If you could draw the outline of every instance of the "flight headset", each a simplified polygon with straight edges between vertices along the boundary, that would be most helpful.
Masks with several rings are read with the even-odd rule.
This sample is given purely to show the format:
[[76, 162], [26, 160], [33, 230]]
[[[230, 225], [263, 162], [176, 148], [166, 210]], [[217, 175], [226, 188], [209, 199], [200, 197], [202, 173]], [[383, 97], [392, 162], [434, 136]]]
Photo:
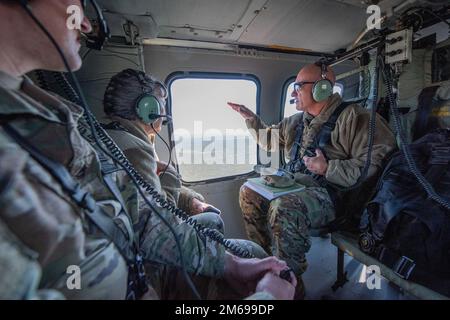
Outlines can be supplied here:
[[327, 77], [327, 66], [325, 62], [321, 60], [321, 61], [316, 62], [315, 65], [319, 67], [321, 70], [321, 79], [317, 81], [313, 84], [312, 90], [312, 94], [313, 98], [316, 102], [321, 102], [327, 99], [333, 94], [333, 90], [334, 86], [332, 82]]
[[159, 178], [164, 176], [171, 163], [172, 155], [172, 148], [159, 133], [154, 127], [153, 124], [158, 118], [164, 118], [168, 119], [162, 123], [165, 124], [172, 119], [170, 115], [163, 114], [163, 102], [154, 95], [152, 90], [148, 88], [151, 84], [157, 84], [161, 86], [167, 95], [167, 89], [165, 85], [159, 81], [155, 81], [152, 79], [147, 79], [144, 74], [131, 68], [128, 72], [130, 72], [136, 76], [141, 86], [143, 93], [136, 101], [135, 108], [136, 113], [139, 119], [146, 124], [151, 126], [157, 136], [160, 138], [167, 148], [169, 153], [169, 159]]
[[[312, 87], [312, 96], [315, 102], [320, 102], [324, 101], [332, 96], [334, 87], [333, 83], [327, 77], [327, 64], [322, 60], [313, 63], [321, 69], [321, 79], [315, 82]], [[296, 99], [291, 99], [289, 104], [294, 104]]]
[[[98, 25], [95, 31], [94, 31], [89, 34], [83, 34], [86, 42], [86, 46], [91, 49], [100, 50], [102, 49], [105, 43], [111, 36], [110, 30], [107, 23], [102, 11], [98, 3], [94, 0], [81, 0], [80, 2], [85, 12], [88, 5], [88, 1], [92, 6], [97, 16], [96, 21]], [[10, 2], [14, 2], [19, 3], [23, 7], [29, 8], [29, 0], [4, 0]]]
[[171, 118], [170, 116], [163, 114], [163, 109], [162, 102], [148, 89], [149, 85], [152, 82], [161, 86], [162, 86], [166, 93], [167, 91], [165, 85], [160, 82], [155, 81], [146, 79], [144, 75], [136, 70], [130, 69], [130, 71], [136, 76], [140, 83], [142, 88], [143, 94], [136, 100], [135, 109], [138, 118], [146, 124], [151, 125], [155, 121], [160, 118], [166, 118], [170, 120]]
[[[54, 38], [37, 18], [32, 11], [27, 0], [5, 0], [10, 2], [14, 1], [22, 6], [25, 11], [47, 37], [57, 51], [61, 58], [74, 87], [71, 87], [77, 97], [79, 103], [85, 111], [84, 115], [86, 119], [94, 140], [99, 149], [108, 156], [127, 173], [139, 193], [145, 202], [149, 207], [161, 220], [169, 229], [173, 236], [180, 255], [181, 270], [189, 286], [197, 298], [201, 299], [190, 277], [187, 273], [184, 261], [184, 256], [178, 235], [171, 224], [166, 220], [156, 208], [155, 205], [167, 210], [172, 213], [181, 218], [182, 221], [190, 225], [198, 232], [214, 241], [218, 242], [235, 255], [246, 258], [254, 258], [253, 254], [246, 249], [242, 248], [231, 243], [227, 240], [216, 230], [206, 228], [190, 217], [185, 212], [161, 197], [152, 185], [145, 180], [134, 168], [120, 149], [103, 129], [101, 125], [95, 118], [90, 109], [83, 93], [79, 82], [75, 75], [71, 70], [67, 60], [61, 48], [57, 43]], [[149, 93], [145, 93], [137, 100], [136, 107], [144, 120], [153, 121], [161, 116], [161, 107], [158, 100], [153, 95], [154, 101]], [[96, 48], [102, 47], [109, 33], [106, 21], [103, 16], [100, 9], [95, 0], [89, 0], [97, 12], [100, 28], [104, 29], [96, 35], [91, 34], [86, 36]], [[288, 281], [290, 278], [290, 269], [281, 272], [280, 277]], [[86, 8], [87, 1], [82, 1], [83, 8]], [[155, 203], [147, 199], [149, 194]], [[71, 85], [67, 80], [67, 85]], [[144, 194], [145, 189], [148, 194]]]

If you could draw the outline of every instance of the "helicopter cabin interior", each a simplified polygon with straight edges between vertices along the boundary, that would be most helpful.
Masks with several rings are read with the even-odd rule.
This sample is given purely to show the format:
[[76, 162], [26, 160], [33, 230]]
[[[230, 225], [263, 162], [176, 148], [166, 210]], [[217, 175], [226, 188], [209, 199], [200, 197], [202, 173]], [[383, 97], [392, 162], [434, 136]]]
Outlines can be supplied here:
[[[386, 95], [386, 88], [378, 68], [377, 55], [382, 51], [386, 62], [399, 68], [395, 88], [402, 129], [408, 142], [414, 141], [414, 126], [418, 113], [418, 96], [424, 88], [439, 85], [438, 95], [443, 102], [439, 110], [442, 127], [449, 127], [450, 89], [450, 7], [448, 1], [434, 0], [227, 0], [98, 0], [112, 35], [100, 51], [82, 48], [83, 67], [77, 75], [90, 106], [99, 120], [103, 118], [103, 100], [105, 89], [112, 76], [127, 68], [143, 70], [166, 84], [168, 89], [167, 113], [173, 119], [164, 125], [161, 133], [162, 139], [169, 143], [171, 153], [159, 137], [156, 143], [157, 153], [164, 161], [172, 160], [183, 179], [183, 184], [204, 195], [208, 202], [220, 209], [225, 225], [225, 236], [231, 238], [247, 238], [239, 202], [239, 190], [248, 178], [257, 176], [253, 167], [258, 164], [280, 166], [286, 159], [281, 152], [267, 153], [249, 137], [242, 117], [226, 105], [230, 100], [247, 106], [267, 124], [275, 124], [297, 112], [291, 98], [296, 75], [304, 65], [323, 59], [332, 66], [337, 76], [334, 92], [340, 93], [344, 101], [356, 101], [366, 108], [374, 108]], [[361, 251], [355, 238], [338, 230], [332, 234], [313, 237], [311, 250], [307, 255], [309, 267], [303, 276], [307, 299], [446, 299], [442, 294], [404, 279], [400, 271], [381, 265], [382, 280], [381, 289], [371, 290], [366, 286], [367, 266], [378, 264], [375, 259]], [[373, 12], [367, 8], [374, 5], [380, 9], [379, 19], [372, 21], [376, 27], [368, 28]], [[395, 131], [391, 113], [388, 108], [380, 111]], [[220, 145], [212, 143], [224, 137]]]

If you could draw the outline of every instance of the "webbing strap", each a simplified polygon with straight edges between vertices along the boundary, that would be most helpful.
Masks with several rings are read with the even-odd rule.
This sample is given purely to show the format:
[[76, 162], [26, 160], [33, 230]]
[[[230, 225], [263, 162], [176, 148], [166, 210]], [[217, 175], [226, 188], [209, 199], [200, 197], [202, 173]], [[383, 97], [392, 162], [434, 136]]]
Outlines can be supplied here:
[[[334, 110], [327, 121], [322, 126], [319, 132], [311, 144], [306, 150], [308, 157], [314, 153], [315, 149], [320, 148], [325, 156], [324, 147], [330, 143], [331, 139], [331, 132], [335, 129], [336, 123], [339, 117], [346, 107], [347, 107], [355, 102], [344, 102]], [[314, 175], [308, 171], [304, 165], [303, 161], [300, 157], [300, 152], [302, 145], [302, 140], [304, 128], [303, 113], [296, 129], [296, 135], [293, 146], [291, 150], [290, 155], [291, 160], [288, 166], [289, 170], [295, 173], [295, 168], [300, 168], [300, 170], [307, 174]], [[300, 165], [296, 164], [300, 161]]]
[[[293, 146], [292, 146], [290, 154], [290, 160], [291, 158], [290, 164], [291, 166], [295, 164], [299, 159], [302, 139], [304, 129], [303, 116], [303, 112], [299, 119], [299, 122], [296, 129], [296, 134]], [[291, 167], [289, 171], [294, 171], [295, 167]]]
[[319, 133], [316, 137], [315, 141], [314, 146], [320, 148], [323, 152], [323, 149], [325, 146], [330, 144], [332, 131], [335, 129], [337, 120], [341, 114], [349, 105], [353, 104], [353, 102], [349, 102], [351, 103], [343, 103], [335, 109], [335, 110], [329, 118], [326, 123], [323, 124]]
[[73, 201], [86, 210], [86, 215], [98, 229], [102, 231], [115, 245], [127, 262], [133, 264], [135, 260], [136, 253], [134, 251], [132, 239], [128, 239], [127, 235], [120, 228], [97, 204], [91, 194], [82, 189], [78, 183], [73, 178], [64, 166], [48, 158], [39, 151], [30, 143], [17, 131], [13, 127], [8, 124], [3, 124], [4, 131], [9, 135], [25, 150], [29, 153], [31, 157], [44, 167], [60, 184], [63, 189], [70, 197]]

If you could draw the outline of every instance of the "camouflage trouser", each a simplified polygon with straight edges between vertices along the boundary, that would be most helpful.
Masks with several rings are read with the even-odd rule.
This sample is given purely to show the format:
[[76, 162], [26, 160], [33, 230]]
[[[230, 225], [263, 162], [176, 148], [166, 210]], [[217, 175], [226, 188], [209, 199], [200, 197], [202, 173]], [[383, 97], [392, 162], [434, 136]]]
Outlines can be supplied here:
[[299, 279], [306, 270], [307, 266], [305, 254], [311, 248], [310, 233], [311, 229], [319, 229], [334, 219], [335, 213], [332, 201], [325, 188], [308, 187], [301, 191], [276, 198], [270, 202], [249, 188], [243, 186], [240, 191], [240, 205], [244, 218], [246, 231], [249, 239], [259, 244], [270, 254], [285, 260]]
[[[189, 287], [183, 274], [179, 268], [155, 263], [146, 263], [146, 269], [147, 277], [152, 287], [160, 299], [165, 300], [188, 300], [196, 298]], [[237, 298], [221, 280], [203, 276], [191, 276], [195, 286], [203, 299], [211, 300], [222, 299], [227, 299], [231, 297]], [[191, 217], [196, 221], [206, 227], [217, 230], [223, 234], [224, 232], [224, 226], [223, 221], [217, 213], [203, 213]], [[234, 239], [227, 239], [229, 244], [242, 248], [248, 251], [257, 258], [264, 258], [268, 256], [266, 252], [257, 244], [248, 240]]]

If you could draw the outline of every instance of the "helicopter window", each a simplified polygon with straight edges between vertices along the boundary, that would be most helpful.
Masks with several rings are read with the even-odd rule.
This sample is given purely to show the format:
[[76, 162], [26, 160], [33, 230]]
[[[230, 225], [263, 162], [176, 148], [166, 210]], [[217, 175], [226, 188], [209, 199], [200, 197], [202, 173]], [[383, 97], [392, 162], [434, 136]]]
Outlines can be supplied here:
[[257, 146], [247, 129], [245, 122], [241, 116], [227, 105], [227, 101], [243, 104], [256, 113], [259, 99], [259, 80], [255, 77], [247, 77], [227, 75], [200, 73], [202, 74], [183, 74], [174, 76], [168, 81], [170, 93], [170, 107], [173, 118], [173, 138], [177, 159], [178, 169], [185, 182], [197, 182], [238, 176], [252, 172], [254, 167], [257, 163]]

